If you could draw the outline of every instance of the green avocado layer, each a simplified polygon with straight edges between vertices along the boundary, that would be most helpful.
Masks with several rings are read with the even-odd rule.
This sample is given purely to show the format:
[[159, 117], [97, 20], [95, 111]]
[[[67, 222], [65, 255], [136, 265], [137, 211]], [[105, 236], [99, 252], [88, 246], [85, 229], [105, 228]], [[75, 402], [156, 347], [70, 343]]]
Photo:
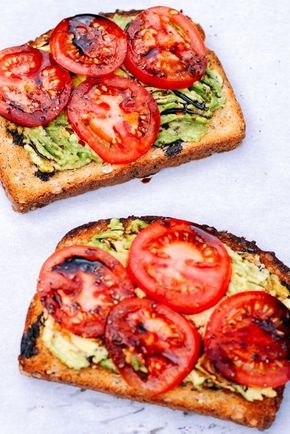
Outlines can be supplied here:
[[93, 161], [101, 163], [101, 160], [95, 152], [87, 145], [83, 146], [77, 136], [72, 129], [64, 111], [53, 121], [45, 127], [23, 128], [21, 132], [23, 137], [24, 148], [26, 149], [30, 158], [40, 171], [46, 173], [52, 173], [55, 171], [61, 171], [83, 167]]
[[155, 143], [155, 146], [163, 147], [179, 140], [183, 142], [198, 142], [207, 133], [210, 120], [216, 110], [224, 106], [225, 102], [225, 98], [222, 93], [222, 79], [216, 71], [208, 67], [205, 75], [190, 88], [181, 90], [163, 90], [152, 88], [148, 88], [157, 102], [161, 116], [161, 126], [159, 134]]
[[[117, 373], [117, 369], [110, 358], [102, 339], [90, 339], [80, 337], [62, 330], [49, 315], [45, 320], [42, 339], [47, 348], [59, 359], [70, 368], [77, 370], [91, 366], [92, 363]], [[232, 260], [232, 274], [227, 296], [248, 290], [264, 290], [277, 297], [288, 307], [290, 299], [289, 290], [280, 282], [279, 277], [269, 272], [260, 261], [258, 255], [250, 255], [244, 252], [235, 252], [225, 245]], [[87, 245], [104, 249], [126, 265], [130, 246], [135, 237], [148, 223], [139, 219], [135, 219], [126, 228], [119, 219], [112, 219], [105, 231], [95, 234]], [[212, 388], [225, 389], [239, 394], [249, 401], [261, 400], [265, 397], [276, 397], [276, 391], [271, 388], [260, 388], [243, 386], [216, 375], [206, 368], [203, 362], [203, 355], [194, 368], [183, 382], [192, 385], [193, 389]], [[194, 322], [201, 335], [203, 335], [206, 322], [208, 321], [211, 309], [199, 314], [186, 316]], [[134, 370], [145, 372], [145, 368], [136, 357], [131, 357], [131, 364]], [[140, 289], [136, 288], [136, 296], [141, 297], [146, 296]]]

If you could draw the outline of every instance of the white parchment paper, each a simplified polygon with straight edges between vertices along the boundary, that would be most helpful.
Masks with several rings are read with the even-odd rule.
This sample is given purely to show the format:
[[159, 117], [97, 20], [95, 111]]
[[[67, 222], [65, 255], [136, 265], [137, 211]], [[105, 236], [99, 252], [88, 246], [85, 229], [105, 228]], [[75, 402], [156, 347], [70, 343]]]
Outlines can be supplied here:
[[[193, 434], [208, 433], [215, 434], [248, 433], [249, 429], [208, 417], [198, 416], [115, 398], [100, 393], [84, 392], [72, 387], [34, 380], [19, 375], [17, 361], [22, 330], [27, 308], [34, 291], [39, 268], [53, 250], [58, 240], [69, 230], [88, 221], [115, 216], [142, 215], [169, 215], [215, 226], [256, 241], [265, 250], [274, 250], [283, 262], [290, 265], [290, 129], [289, 125], [290, 101], [289, 79], [290, 63], [289, 43], [290, 31], [289, 25], [290, 5], [288, 0], [273, 1], [269, 0], [218, 1], [214, 0], [143, 1], [41, 0], [0, 0], [1, 29], [0, 34], [0, 49], [22, 43], [34, 38], [57, 24], [62, 18], [79, 13], [139, 8], [160, 4], [181, 8], [205, 29], [208, 46], [216, 51], [222, 62], [244, 111], [247, 124], [247, 136], [241, 147], [231, 152], [217, 155], [172, 169], [165, 170], [153, 177], [150, 183], [144, 184], [139, 180], [60, 201], [40, 210], [24, 215], [14, 213], [2, 189], [0, 189], [0, 243], [1, 249], [0, 272], [0, 341], [1, 353], [0, 410], [0, 431], [4, 434], [33, 434], [37, 432], [44, 434], [162, 434]], [[290, 391], [288, 386], [277, 420], [269, 432], [276, 434], [286, 433], [290, 423]]]

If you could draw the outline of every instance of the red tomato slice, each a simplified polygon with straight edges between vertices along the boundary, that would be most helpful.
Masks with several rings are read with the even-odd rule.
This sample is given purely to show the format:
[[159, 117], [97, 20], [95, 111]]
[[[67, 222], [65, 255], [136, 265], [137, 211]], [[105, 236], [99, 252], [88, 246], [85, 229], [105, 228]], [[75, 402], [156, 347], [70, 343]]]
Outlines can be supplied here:
[[188, 88], [204, 74], [207, 67], [206, 48], [195, 24], [188, 18], [181, 13], [173, 9], [162, 6], [147, 9], [140, 13], [130, 24], [127, 30], [128, 36], [128, 48], [125, 63], [126, 68], [136, 77], [145, 84], [159, 88], [170, 89]]
[[227, 290], [231, 274], [231, 261], [225, 248], [218, 238], [204, 231], [190, 222], [172, 219], [167, 219], [152, 223], [140, 232], [132, 243], [129, 255], [128, 268], [131, 275], [139, 287], [143, 289], [147, 295], [168, 305], [179, 312], [186, 314], [192, 314], [201, 312], [215, 305], [222, 297]]
[[111, 310], [108, 319], [105, 335], [106, 346], [112, 359], [122, 376], [128, 384], [139, 391], [144, 395], [156, 395], [174, 388], [186, 377], [198, 360], [200, 349], [200, 337], [194, 326], [185, 318], [168, 307], [146, 299], [139, 299], [135, 298], [125, 300]]
[[88, 76], [103, 77], [113, 73], [123, 62], [126, 54], [127, 46], [127, 36], [125, 32], [112, 21], [102, 16], [89, 14], [84, 14], [65, 19], [59, 23], [53, 32], [50, 39], [50, 45], [52, 54], [57, 63], [58, 63], [71, 72]]
[[217, 370], [223, 375], [231, 380], [243, 385], [261, 387], [277, 387], [286, 383], [290, 378], [290, 314], [288, 309], [276, 298], [262, 291], [250, 291], [237, 294], [224, 300], [214, 311], [208, 323], [204, 342], [206, 355]]
[[47, 310], [62, 327], [75, 334], [85, 337], [97, 337], [103, 335], [107, 316], [112, 307], [121, 300], [135, 295], [133, 286], [127, 275], [126, 270], [119, 261], [101, 249], [83, 246], [71, 246], [56, 251], [44, 264], [41, 269], [37, 288], [41, 301]]
[[73, 128], [82, 140], [88, 143], [103, 160], [109, 163], [120, 164], [133, 162], [147, 152], [154, 142], [158, 134], [160, 125], [160, 116], [157, 104], [151, 94], [144, 88], [131, 79], [115, 76], [110, 78], [99, 80], [91, 78], [82, 83], [74, 90], [68, 106], [68, 118]]
[[66, 105], [70, 95], [72, 85], [70, 75], [53, 61], [48, 53], [34, 48], [27, 44], [22, 46], [5, 49], [0, 52], [0, 114], [8, 119], [24, 126], [33, 127], [44, 125], [56, 118]]

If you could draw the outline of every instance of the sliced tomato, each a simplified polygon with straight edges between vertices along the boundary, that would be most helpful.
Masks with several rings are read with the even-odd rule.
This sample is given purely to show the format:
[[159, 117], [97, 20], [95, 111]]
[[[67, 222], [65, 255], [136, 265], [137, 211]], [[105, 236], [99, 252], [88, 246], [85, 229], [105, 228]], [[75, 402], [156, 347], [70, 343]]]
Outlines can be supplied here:
[[173, 219], [165, 219], [151, 224], [141, 231], [134, 240], [129, 253], [128, 268], [131, 276], [139, 287], [143, 289], [147, 295], [168, 305], [181, 313], [190, 314], [201, 312], [215, 305], [222, 297], [227, 290], [231, 274], [231, 261], [225, 248], [218, 238], [204, 231], [192, 223]]
[[133, 162], [149, 150], [158, 135], [160, 123], [160, 116], [157, 104], [153, 97], [145, 88], [128, 78], [115, 76], [110, 78], [99, 80], [91, 78], [82, 83], [74, 90], [68, 106], [68, 118], [73, 128], [82, 140], [88, 143], [105, 162], [117, 164]]
[[22, 46], [5, 49], [0, 52], [0, 114], [8, 119], [24, 126], [33, 127], [47, 124], [59, 114], [67, 104], [70, 94], [72, 85], [70, 75], [53, 61], [48, 53], [34, 48], [27, 44]]
[[58, 63], [71, 72], [88, 76], [103, 77], [113, 73], [123, 62], [126, 54], [127, 46], [127, 35], [121, 28], [112, 21], [100, 15], [84, 14], [68, 18], [61, 21], [54, 30], [50, 39], [50, 45], [52, 54], [57, 63]]
[[290, 378], [290, 311], [278, 299], [262, 291], [250, 291], [236, 294], [224, 300], [214, 311], [207, 326], [204, 343], [206, 355], [216, 370], [229, 379], [243, 385], [261, 387], [277, 387], [286, 383]]
[[102, 249], [83, 246], [71, 246], [56, 251], [44, 264], [41, 269], [37, 288], [41, 301], [47, 310], [62, 327], [75, 334], [85, 337], [97, 337], [104, 334], [105, 323], [109, 312], [114, 305], [124, 298], [134, 296], [134, 289], [125, 269], [120, 262]]
[[113, 361], [126, 382], [144, 395], [156, 395], [172, 389], [180, 383], [192, 369], [198, 359], [200, 350], [200, 337], [195, 327], [185, 318], [165, 305], [159, 304], [149, 300], [136, 298], [125, 300], [111, 310], [108, 319], [105, 335], [106, 346]]
[[206, 48], [195, 24], [188, 18], [181, 13], [173, 9], [162, 6], [147, 9], [140, 13], [130, 24], [127, 30], [128, 36], [128, 48], [125, 63], [126, 68], [136, 77], [145, 84], [159, 88], [170, 89], [177, 89], [190, 87], [196, 81], [204, 75], [207, 65]]

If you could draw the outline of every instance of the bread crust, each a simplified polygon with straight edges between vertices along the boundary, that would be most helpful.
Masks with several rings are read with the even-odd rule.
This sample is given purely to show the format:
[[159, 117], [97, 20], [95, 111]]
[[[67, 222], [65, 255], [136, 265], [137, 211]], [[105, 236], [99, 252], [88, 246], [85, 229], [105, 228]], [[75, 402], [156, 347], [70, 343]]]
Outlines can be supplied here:
[[[0, 180], [15, 210], [19, 212], [25, 212], [45, 205], [56, 200], [73, 196], [102, 187], [123, 183], [134, 178], [142, 178], [156, 173], [164, 168], [178, 166], [189, 161], [207, 157], [216, 152], [230, 151], [238, 146], [245, 136], [245, 124], [242, 112], [233, 90], [220, 62], [214, 52], [207, 50], [212, 59], [212, 63], [224, 80], [223, 92], [227, 100], [225, 107], [219, 109], [214, 115], [210, 122], [208, 133], [198, 142], [182, 143], [182, 147], [162, 148], [152, 147], [146, 154], [136, 161], [130, 164], [116, 165], [102, 165], [92, 162], [84, 167], [55, 173], [48, 181], [44, 181], [34, 176], [37, 168], [30, 160], [25, 149], [20, 146], [16, 146], [7, 130], [9, 124], [5, 118], [0, 117]], [[35, 39], [29, 43], [35, 47], [40, 47], [46, 44], [49, 39], [51, 31]], [[139, 11], [117, 11], [121, 14], [133, 14]], [[202, 37], [205, 37], [202, 28], [197, 25]], [[109, 16], [113, 14], [103, 14]]]
[[[143, 397], [138, 391], [128, 386], [120, 376], [98, 366], [87, 368], [77, 371], [69, 368], [49, 352], [40, 338], [42, 325], [41, 320], [43, 308], [36, 294], [28, 311], [22, 343], [22, 353], [19, 357], [19, 366], [22, 373], [29, 376], [59, 382], [108, 393], [122, 397], [161, 405], [189, 412], [195, 412], [233, 421], [243, 425], [264, 429], [268, 428], [273, 422], [282, 400], [284, 387], [279, 387], [275, 398], [266, 398], [261, 401], [249, 402], [239, 395], [226, 390], [202, 389], [198, 391], [191, 388], [189, 384], [180, 386], [162, 395], [148, 399]], [[215, 228], [204, 225], [200, 226], [213, 233], [234, 250], [247, 252], [254, 255], [258, 254], [261, 260], [272, 272], [277, 274], [290, 287], [290, 270], [277, 259], [274, 253], [263, 251], [257, 247], [255, 243], [233, 235], [225, 231], [218, 232]], [[58, 244], [57, 249], [67, 246], [86, 243], [94, 234], [106, 230], [110, 220], [100, 220], [76, 228], [66, 234]], [[149, 216], [140, 218], [149, 222], [165, 218], [163, 217]], [[136, 217], [132, 216], [121, 220], [125, 227]]]

